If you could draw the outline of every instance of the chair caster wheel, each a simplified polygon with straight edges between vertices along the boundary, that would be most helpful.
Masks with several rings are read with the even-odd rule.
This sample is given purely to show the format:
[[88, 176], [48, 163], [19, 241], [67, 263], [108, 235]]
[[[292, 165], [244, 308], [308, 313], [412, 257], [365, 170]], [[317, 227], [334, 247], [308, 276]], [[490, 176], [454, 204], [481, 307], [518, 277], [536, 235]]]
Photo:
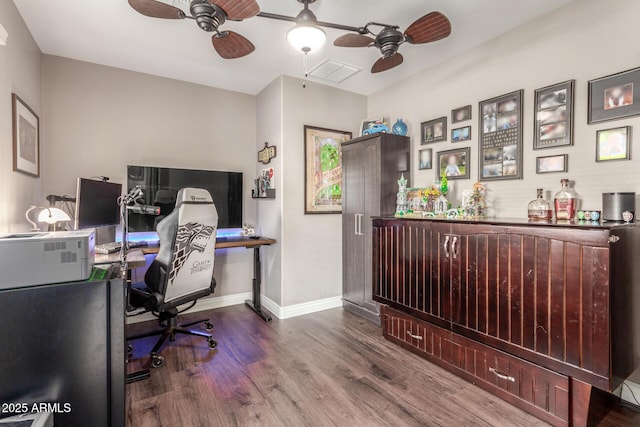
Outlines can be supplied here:
[[152, 362], [151, 364], [153, 368], [158, 368], [164, 365], [164, 356], [154, 355], [152, 357]]
[[207, 321], [205, 323], [205, 327], [207, 331], [211, 331], [213, 328], [213, 324], [211, 322]]
[[133, 349], [132, 345], [127, 345], [127, 354], [130, 355], [132, 354], [133, 350]]
[[208, 340], [208, 343], [210, 350], [214, 350], [217, 346], [217, 341], [212, 339]]

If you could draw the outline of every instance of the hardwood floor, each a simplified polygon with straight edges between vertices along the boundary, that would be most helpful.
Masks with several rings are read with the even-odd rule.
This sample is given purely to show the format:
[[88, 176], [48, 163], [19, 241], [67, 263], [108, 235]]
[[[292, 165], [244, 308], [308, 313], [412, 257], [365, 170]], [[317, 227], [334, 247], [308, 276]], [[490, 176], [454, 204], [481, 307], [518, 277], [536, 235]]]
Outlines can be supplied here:
[[[151, 379], [127, 385], [127, 425], [133, 427], [288, 426], [544, 426], [543, 422], [429, 362], [384, 340], [378, 327], [342, 309], [334, 309], [282, 321], [275, 319], [268, 325], [243, 305], [183, 316], [183, 321], [209, 316], [215, 326], [213, 333], [218, 342], [218, 349], [210, 351], [205, 340], [182, 336], [161, 351], [166, 361], [163, 367], [151, 371]], [[608, 406], [594, 415], [594, 426], [640, 426], [640, 413], [618, 406], [610, 413]], [[132, 372], [148, 362], [147, 353], [155, 341], [155, 337], [135, 342], [133, 358], [128, 367]], [[155, 328], [155, 322], [131, 326], [129, 334]]]

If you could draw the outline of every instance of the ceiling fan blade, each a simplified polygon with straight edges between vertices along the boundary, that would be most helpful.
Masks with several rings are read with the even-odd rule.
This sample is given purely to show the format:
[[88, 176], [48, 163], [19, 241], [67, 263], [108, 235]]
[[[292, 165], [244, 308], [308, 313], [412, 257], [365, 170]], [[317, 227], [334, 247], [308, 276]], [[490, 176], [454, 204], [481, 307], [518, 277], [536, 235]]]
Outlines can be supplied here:
[[209, 0], [209, 2], [218, 6], [227, 14], [227, 19], [239, 21], [250, 18], [256, 15], [260, 12], [260, 8], [256, 0]]
[[127, 0], [132, 8], [141, 14], [150, 17], [169, 19], [183, 19], [185, 16], [184, 12], [180, 9], [154, 0]]
[[410, 25], [405, 32], [406, 37], [408, 42], [414, 44], [419, 44], [432, 42], [443, 39], [449, 36], [451, 32], [451, 24], [448, 18], [440, 12], [432, 12], [420, 18]]
[[376, 41], [368, 36], [360, 34], [344, 34], [336, 39], [334, 42], [334, 45], [340, 47], [367, 47]]
[[212, 37], [212, 42], [215, 49], [220, 56], [225, 59], [233, 59], [245, 56], [251, 53], [255, 50], [255, 46], [247, 39], [243, 36], [232, 31], [226, 31], [219, 34], [217, 34]]
[[395, 67], [403, 63], [403, 56], [399, 53], [395, 53], [395, 54], [387, 58], [382, 57], [375, 62], [371, 70], [371, 73], [377, 73], [386, 71]]

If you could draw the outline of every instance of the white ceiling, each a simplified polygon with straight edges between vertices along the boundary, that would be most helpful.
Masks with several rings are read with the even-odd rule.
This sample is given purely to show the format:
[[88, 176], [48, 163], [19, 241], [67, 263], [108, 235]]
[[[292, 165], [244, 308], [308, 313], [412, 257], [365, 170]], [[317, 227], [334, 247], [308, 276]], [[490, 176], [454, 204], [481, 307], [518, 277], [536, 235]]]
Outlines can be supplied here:
[[[125, 0], [13, 0], [43, 53], [252, 94], [257, 94], [276, 77], [282, 74], [303, 77], [303, 55], [293, 50], [286, 42], [286, 31], [294, 24], [257, 17], [241, 22], [227, 22], [222, 28], [236, 31], [250, 39], [257, 50], [247, 57], [233, 60], [223, 60], [212, 50], [211, 35], [201, 31], [193, 20], [165, 20], [146, 17], [133, 10]], [[347, 90], [368, 95], [446, 60], [574, 0], [318, 0], [310, 6], [319, 20], [358, 27], [370, 21], [399, 25], [403, 31], [416, 19], [430, 11], [442, 11], [452, 22], [452, 35], [445, 40], [425, 45], [404, 45], [399, 49], [405, 58], [404, 64], [384, 73], [372, 75], [369, 70], [379, 55], [375, 48], [337, 48], [331, 42], [345, 32], [326, 28], [328, 42], [321, 50], [309, 56], [309, 68], [329, 57], [363, 69], [358, 74], [334, 86]], [[301, 10], [302, 4], [295, 0], [258, 0], [262, 11], [293, 16]]]

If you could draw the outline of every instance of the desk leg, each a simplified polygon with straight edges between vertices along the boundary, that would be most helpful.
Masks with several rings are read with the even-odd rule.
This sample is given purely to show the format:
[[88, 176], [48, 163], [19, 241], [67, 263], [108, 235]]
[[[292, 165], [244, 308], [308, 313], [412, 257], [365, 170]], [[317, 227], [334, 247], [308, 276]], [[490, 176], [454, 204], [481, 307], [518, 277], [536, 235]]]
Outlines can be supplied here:
[[248, 306], [266, 322], [273, 320], [269, 315], [262, 311], [261, 304], [261, 270], [260, 247], [258, 246], [254, 248], [254, 276], [252, 286], [252, 300], [246, 300], [245, 303]]

